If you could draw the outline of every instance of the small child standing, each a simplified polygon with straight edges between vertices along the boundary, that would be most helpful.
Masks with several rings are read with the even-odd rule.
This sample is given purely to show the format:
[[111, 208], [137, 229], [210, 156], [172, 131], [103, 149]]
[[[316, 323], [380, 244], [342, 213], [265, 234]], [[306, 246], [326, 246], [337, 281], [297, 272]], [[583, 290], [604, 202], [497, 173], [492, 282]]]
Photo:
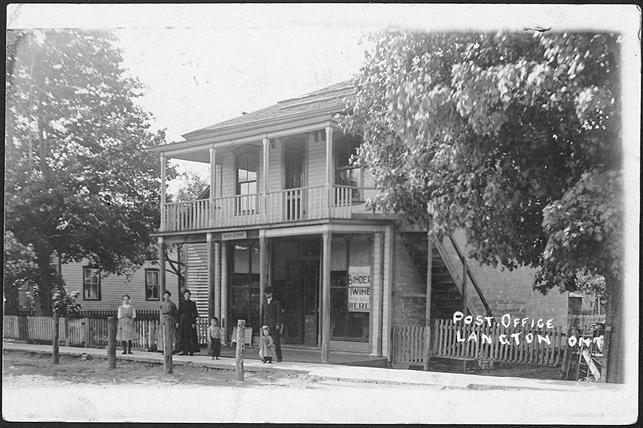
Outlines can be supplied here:
[[269, 331], [269, 327], [265, 324], [261, 329], [259, 355], [262, 360], [262, 363], [266, 363], [270, 364], [272, 363], [274, 343]]
[[218, 319], [215, 317], [210, 320], [210, 325], [208, 328], [208, 339], [210, 346], [212, 359], [215, 359], [219, 360], [221, 349], [221, 329], [219, 325]]

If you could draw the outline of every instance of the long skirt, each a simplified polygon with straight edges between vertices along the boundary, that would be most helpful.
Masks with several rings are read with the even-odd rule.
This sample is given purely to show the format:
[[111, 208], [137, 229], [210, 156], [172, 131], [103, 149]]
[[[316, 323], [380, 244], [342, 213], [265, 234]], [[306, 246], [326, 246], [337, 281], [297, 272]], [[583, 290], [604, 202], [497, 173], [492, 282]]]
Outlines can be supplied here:
[[118, 320], [118, 328], [116, 338], [117, 341], [121, 341], [134, 340], [138, 339], [138, 334], [135, 327], [134, 319], [125, 317]]
[[177, 345], [181, 352], [192, 353], [201, 351], [199, 346], [196, 329], [192, 327], [193, 320], [189, 317], [185, 317], [181, 316], [180, 319], [179, 324], [178, 341]]

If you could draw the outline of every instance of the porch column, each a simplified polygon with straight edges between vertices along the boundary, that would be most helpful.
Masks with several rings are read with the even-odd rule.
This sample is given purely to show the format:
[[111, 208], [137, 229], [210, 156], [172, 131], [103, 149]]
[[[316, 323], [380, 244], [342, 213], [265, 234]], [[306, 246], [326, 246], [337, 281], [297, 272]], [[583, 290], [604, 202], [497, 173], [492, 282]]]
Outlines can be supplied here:
[[322, 235], [322, 268], [323, 272], [322, 277], [322, 326], [321, 359], [321, 363], [326, 363], [329, 361], [330, 329], [330, 292], [331, 256], [331, 243], [332, 235], [329, 231], [325, 230]]
[[215, 307], [215, 286], [216, 282], [215, 275], [215, 258], [214, 243], [212, 233], [208, 232], [206, 235], [207, 246], [208, 264], [208, 318], [214, 317]]
[[382, 300], [382, 256], [383, 251], [382, 246], [383, 244], [382, 233], [375, 233], [373, 241], [373, 267], [372, 290], [371, 323], [371, 356], [381, 356], [381, 352]]
[[261, 189], [262, 196], [263, 202], [263, 216], [265, 222], [268, 217], [268, 188], [269, 166], [269, 153], [270, 149], [269, 138], [266, 136], [264, 136], [262, 141], [263, 149], [262, 166]]
[[382, 323], [382, 355], [390, 358], [391, 353], [390, 346], [391, 323], [392, 315], [392, 290], [394, 270], [394, 231], [393, 226], [388, 226], [384, 234], [384, 267], [383, 290]]
[[166, 291], [166, 274], [165, 255], [164, 248], [165, 250], [164, 237], [158, 237], [157, 241], [158, 245], [159, 265], [159, 296], [162, 298], [163, 293]]
[[209, 148], [210, 162], [210, 177], [209, 206], [209, 211], [210, 227], [215, 227], [215, 212], [214, 208], [215, 206], [214, 201], [216, 194], [216, 151], [213, 146]]
[[221, 320], [221, 242], [214, 242], [214, 283], [215, 290], [214, 295], [214, 316]]
[[[227, 333], [227, 289], [228, 278], [227, 259], [227, 245], [224, 241], [221, 244], [221, 325]], [[226, 341], [227, 339], [227, 334], [226, 335]]]
[[160, 224], [160, 230], [165, 232], [167, 227], [166, 220], [166, 158], [165, 153], [160, 153], [160, 172], [161, 178], [160, 201], [160, 211], [161, 215]]
[[260, 230], [259, 235], [259, 250], [260, 264], [259, 268], [260, 272], [260, 283], [259, 298], [260, 302], [259, 307], [259, 322], [261, 325], [263, 321], [262, 314], [262, 308], [264, 299], [264, 295], [265, 287], [268, 285], [267, 276], [268, 255], [267, 244], [264, 230]]
[[326, 179], [327, 207], [327, 214], [330, 218], [331, 208], [334, 201], [333, 194], [334, 173], [333, 156], [333, 129], [330, 125], [325, 128], [326, 140]]

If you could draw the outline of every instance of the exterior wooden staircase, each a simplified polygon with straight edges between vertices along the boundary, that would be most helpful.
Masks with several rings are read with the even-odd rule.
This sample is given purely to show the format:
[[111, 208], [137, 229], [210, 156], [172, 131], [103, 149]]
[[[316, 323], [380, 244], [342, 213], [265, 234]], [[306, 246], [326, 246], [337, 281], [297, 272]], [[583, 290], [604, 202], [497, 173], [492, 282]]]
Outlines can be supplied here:
[[[492, 316], [492, 312], [483, 295], [478, 284], [468, 268], [466, 259], [457, 244], [451, 237], [447, 237], [441, 242], [432, 242], [432, 265], [431, 276], [432, 280], [431, 307], [432, 318], [451, 318], [454, 311], [463, 311], [463, 278], [465, 278], [464, 285], [465, 289], [467, 313], [473, 315]], [[423, 232], [406, 232], [401, 234], [404, 243], [415, 264], [422, 279], [426, 282], [427, 276], [428, 250], [427, 234]]]

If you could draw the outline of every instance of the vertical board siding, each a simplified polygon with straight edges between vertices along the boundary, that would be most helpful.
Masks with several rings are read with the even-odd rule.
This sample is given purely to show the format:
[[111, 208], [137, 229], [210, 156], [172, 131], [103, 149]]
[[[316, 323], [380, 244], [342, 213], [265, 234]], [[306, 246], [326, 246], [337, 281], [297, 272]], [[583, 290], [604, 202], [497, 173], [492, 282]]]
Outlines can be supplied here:
[[187, 254], [186, 277], [186, 283], [187, 287], [191, 292], [191, 299], [195, 301], [199, 315], [202, 317], [208, 317], [209, 304], [208, 303], [209, 296], [208, 263], [207, 243], [197, 243], [195, 244], [186, 244]]

